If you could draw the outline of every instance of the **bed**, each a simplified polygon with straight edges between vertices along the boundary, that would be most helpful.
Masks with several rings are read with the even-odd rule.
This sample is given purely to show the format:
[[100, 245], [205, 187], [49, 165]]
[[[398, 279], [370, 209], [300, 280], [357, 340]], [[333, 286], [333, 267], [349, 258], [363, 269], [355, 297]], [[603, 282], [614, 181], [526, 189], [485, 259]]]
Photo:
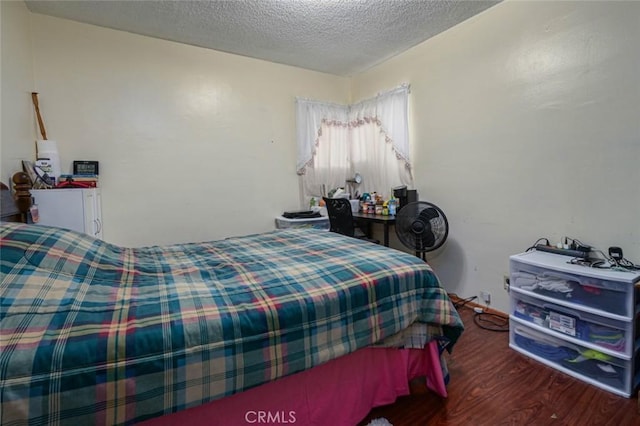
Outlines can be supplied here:
[[342, 413], [332, 424], [353, 424], [364, 417], [373, 405], [392, 402], [398, 394], [406, 393], [406, 379], [425, 374], [437, 382], [446, 381], [447, 372], [440, 355], [443, 349], [451, 350], [463, 329], [462, 322], [429, 266], [414, 256], [337, 234], [311, 229], [284, 230], [209, 242], [127, 249], [72, 231], [38, 225], [2, 222], [0, 237], [2, 351], [0, 355], [0, 424], [129, 424], [145, 421], [149, 424], [247, 424], [263, 419], [282, 424], [297, 420], [298, 424], [326, 424], [327, 416], [337, 415], [336, 407], [347, 400], [326, 398], [333, 380], [350, 373], [360, 382], [350, 381], [366, 398], [354, 413]]

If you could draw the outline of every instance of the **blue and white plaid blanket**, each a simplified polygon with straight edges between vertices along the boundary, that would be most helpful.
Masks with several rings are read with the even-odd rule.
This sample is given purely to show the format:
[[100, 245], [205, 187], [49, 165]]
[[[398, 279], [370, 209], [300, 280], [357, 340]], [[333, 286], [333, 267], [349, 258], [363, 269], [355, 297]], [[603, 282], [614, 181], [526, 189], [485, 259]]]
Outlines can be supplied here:
[[0, 324], [2, 349], [0, 353], [0, 421], [1, 425], [127, 424], [192, 407], [301, 371], [373, 344], [418, 322], [440, 325], [452, 344], [463, 329], [461, 320], [427, 264], [408, 254], [333, 233], [308, 229], [281, 231], [204, 243], [131, 249], [119, 247], [75, 232], [37, 225], [1, 224]]

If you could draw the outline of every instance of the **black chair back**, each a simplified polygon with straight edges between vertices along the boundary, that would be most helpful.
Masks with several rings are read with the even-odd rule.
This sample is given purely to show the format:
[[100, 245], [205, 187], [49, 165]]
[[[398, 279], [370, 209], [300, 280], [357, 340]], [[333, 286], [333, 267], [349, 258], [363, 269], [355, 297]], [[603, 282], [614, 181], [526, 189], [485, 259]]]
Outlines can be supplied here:
[[330, 231], [353, 237], [355, 236], [355, 229], [351, 204], [349, 200], [342, 198], [328, 198], [324, 197], [323, 199], [325, 202], [330, 223]]

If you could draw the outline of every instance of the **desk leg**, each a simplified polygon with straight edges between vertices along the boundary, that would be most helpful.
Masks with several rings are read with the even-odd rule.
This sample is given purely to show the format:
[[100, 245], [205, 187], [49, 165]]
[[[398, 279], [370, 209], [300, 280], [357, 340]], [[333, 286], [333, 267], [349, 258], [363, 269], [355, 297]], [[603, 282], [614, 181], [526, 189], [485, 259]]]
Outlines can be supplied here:
[[366, 234], [367, 238], [372, 238], [372, 226], [370, 221], [361, 220], [357, 220], [355, 221], [358, 227]]
[[385, 221], [384, 224], [384, 246], [389, 247], [389, 223]]

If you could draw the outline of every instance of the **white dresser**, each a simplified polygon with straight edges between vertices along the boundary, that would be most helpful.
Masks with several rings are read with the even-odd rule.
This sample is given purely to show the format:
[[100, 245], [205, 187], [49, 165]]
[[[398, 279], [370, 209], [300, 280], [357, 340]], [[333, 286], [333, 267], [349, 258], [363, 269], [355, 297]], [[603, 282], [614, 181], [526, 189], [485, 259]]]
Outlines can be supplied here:
[[101, 205], [101, 193], [99, 188], [67, 188], [63, 189], [30, 190], [38, 207], [39, 215], [39, 224], [61, 227], [85, 233], [99, 239], [103, 239], [103, 231]]
[[640, 379], [640, 346], [638, 317], [640, 310], [640, 274], [636, 271], [617, 271], [570, 264], [570, 257], [542, 252], [532, 251], [510, 257], [510, 347], [538, 361], [581, 380], [622, 396], [630, 397], [638, 386]]

